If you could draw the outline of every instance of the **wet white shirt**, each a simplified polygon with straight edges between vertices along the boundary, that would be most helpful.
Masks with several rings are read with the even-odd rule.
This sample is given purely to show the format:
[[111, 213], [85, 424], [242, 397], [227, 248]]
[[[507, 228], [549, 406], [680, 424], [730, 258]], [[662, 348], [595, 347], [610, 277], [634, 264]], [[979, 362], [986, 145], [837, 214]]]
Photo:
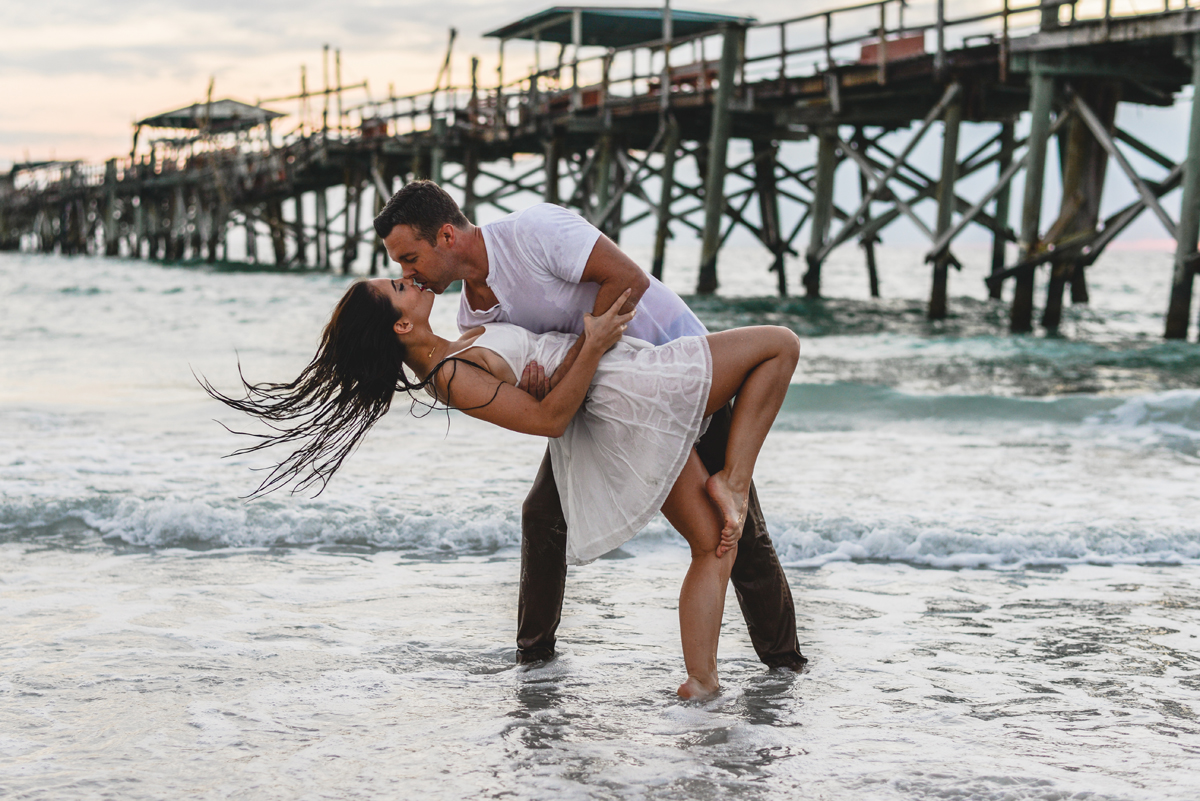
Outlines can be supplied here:
[[[481, 226], [487, 251], [489, 273], [486, 281], [499, 303], [484, 311], [471, 308], [465, 291], [461, 294], [457, 323], [462, 332], [490, 322], [510, 322], [537, 334], [552, 331], [580, 334], [583, 330], [582, 314], [593, 311], [599, 286], [591, 282], [580, 283], [584, 268], [601, 232], [574, 212], [552, 204], [540, 204]], [[681, 298], [652, 276], [649, 287], [639, 302], [636, 313], [627, 330], [627, 335], [658, 345], [686, 336], [707, 334], [707, 330]]]

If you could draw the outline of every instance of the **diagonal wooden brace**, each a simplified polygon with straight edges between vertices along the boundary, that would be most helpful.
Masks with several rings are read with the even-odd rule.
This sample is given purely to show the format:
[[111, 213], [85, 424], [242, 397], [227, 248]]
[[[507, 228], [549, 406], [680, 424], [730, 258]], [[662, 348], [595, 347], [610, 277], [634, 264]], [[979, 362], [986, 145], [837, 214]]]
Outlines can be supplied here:
[[[956, 82], [948, 87], [939, 101], [926, 115], [917, 131], [889, 168], [877, 179], [877, 183], [862, 199], [860, 205], [850, 217], [853, 221], [861, 218], [895, 174], [903, 165], [924, 136], [936, 121], [942, 117], [946, 109], [957, 97], [961, 91], [961, 86]], [[843, 226], [836, 236], [826, 243], [815, 256], [819, 260], [824, 260], [832, 250], [854, 235]], [[921, 223], [919, 227], [928, 232], [928, 227]]]
[[1152, 210], [1162, 223], [1172, 238], [1177, 238], [1177, 229], [1174, 222], [1161, 207], [1152, 191], [1135, 171], [1117, 147], [1103, 125], [1079, 95], [1075, 93], [1071, 100], [1071, 105], [1088, 127], [1097, 141], [1110, 155], [1129, 179], [1148, 208]]
[[[1019, 170], [1024, 169], [1030, 157], [1028, 149], [1022, 158], [1010, 164], [998, 181], [974, 206], [960, 218], [959, 222], [939, 238], [926, 255], [925, 260], [930, 262], [949, 246], [950, 242], [960, 234], [964, 228], [978, 216], [986, 205], [1007, 186]], [[1057, 118], [1048, 131], [1048, 136], [1053, 136], [1069, 117], [1066, 113]]]
[[[839, 147], [858, 165], [860, 169], [875, 185], [868, 196], [873, 195], [877, 196], [881, 190], [885, 188], [884, 179], [880, 177], [866, 157], [838, 137], [836, 141]], [[900, 211], [904, 214], [930, 239], [934, 239], [934, 233], [915, 213], [907, 203], [894, 193], [891, 193], [891, 200]], [[822, 255], [829, 251], [825, 250]]]

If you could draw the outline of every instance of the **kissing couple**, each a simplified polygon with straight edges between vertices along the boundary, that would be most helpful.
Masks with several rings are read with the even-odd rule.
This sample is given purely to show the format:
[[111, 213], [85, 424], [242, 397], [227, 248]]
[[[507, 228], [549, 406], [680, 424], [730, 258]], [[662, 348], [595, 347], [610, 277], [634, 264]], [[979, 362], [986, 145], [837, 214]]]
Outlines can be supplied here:
[[[569, 563], [584, 565], [632, 538], [659, 510], [690, 545], [691, 559], [678, 602], [686, 678], [676, 692], [685, 699], [704, 699], [719, 692], [716, 656], [727, 585], [732, 582], [757, 655], [768, 667], [800, 670], [807, 661], [798, 648], [793, 598], [771, 542], [751, 480], [755, 461], [785, 396], [799, 357], [799, 339], [786, 327], [754, 326], [710, 334], [679, 296], [649, 275], [592, 225], [570, 210], [544, 203], [477, 227], [467, 220], [451, 197], [433, 181], [415, 181], [395, 193], [373, 224], [404, 277], [357, 281], [342, 296], [322, 334], [318, 352], [295, 380], [286, 383], [244, 384], [242, 397], [224, 395], [205, 381], [205, 390], [229, 406], [265, 421], [277, 430], [239, 453], [282, 444], [293, 448], [257, 489], [323, 487], [369, 430], [389, 409], [396, 392], [426, 392], [445, 406], [514, 431], [549, 438], [548, 448], [523, 507], [516, 661], [525, 665], [553, 658]], [[457, 319], [460, 336], [452, 341], [433, 332], [428, 321], [435, 298], [456, 281], [462, 282]]]

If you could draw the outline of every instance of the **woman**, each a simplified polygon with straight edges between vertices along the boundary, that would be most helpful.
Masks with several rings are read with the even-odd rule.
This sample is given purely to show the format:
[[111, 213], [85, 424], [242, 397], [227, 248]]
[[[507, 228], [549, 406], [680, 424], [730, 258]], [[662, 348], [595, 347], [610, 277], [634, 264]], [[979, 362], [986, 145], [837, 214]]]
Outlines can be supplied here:
[[[692, 560], [681, 590], [679, 611], [687, 680], [676, 690], [682, 698], [705, 698], [719, 691], [716, 654], [726, 588], [747, 509], [749, 487], [755, 461], [784, 397], [799, 356], [799, 339], [786, 328], [761, 326], [681, 339], [657, 347], [621, 336], [632, 313], [619, 314], [629, 291], [601, 316], [585, 315], [585, 335], [534, 334], [509, 324], [490, 324], [467, 332], [454, 342], [435, 335], [428, 321], [435, 295], [406, 279], [376, 279], [353, 284], [338, 304], [323, 333], [318, 353], [295, 381], [285, 384], [245, 384], [245, 398], [227, 398], [205, 383], [208, 392], [231, 407], [268, 421], [280, 432], [239, 453], [283, 443], [302, 443], [259, 486], [256, 495], [295, 481], [297, 491], [319, 482], [322, 488], [369, 429], [389, 408], [395, 391], [425, 389], [446, 406], [520, 433], [551, 437], [551, 453], [568, 528], [568, 560], [587, 563], [633, 536], [659, 509], [690, 544]], [[707, 417], [736, 396], [724, 469], [709, 477], [693, 448]], [[552, 373], [549, 391], [541, 401], [516, 388], [517, 378], [532, 359]]]

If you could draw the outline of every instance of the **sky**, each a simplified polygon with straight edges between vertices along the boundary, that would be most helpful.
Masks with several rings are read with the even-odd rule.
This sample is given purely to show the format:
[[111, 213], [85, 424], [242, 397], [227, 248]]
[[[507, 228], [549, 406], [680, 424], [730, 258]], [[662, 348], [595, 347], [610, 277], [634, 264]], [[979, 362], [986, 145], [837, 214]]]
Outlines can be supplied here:
[[[343, 83], [367, 82], [374, 97], [385, 96], [390, 82], [401, 93], [431, 89], [444, 55], [449, 26], [459, 29], [452, 72], [456, 82], [467, 83], [470, 55], [480, 55], [482, 81], [494, 77], [497, 44], [481, 34], [554, 4], [532, 4], [487, 0], [440, 0], [436, 3], [407, 0], [206, 0], [201, 3], [190, 0], [12, 0], [0, 6], [0, 163], [53, 157], [97, 160], [128, 151], [133, 120], [204, 99], [210, 77], [215, 80], [214, 97], [230, 96], [247, 101], [298, 92], [300, 64], [306, 64], [310, 90], [320, 83], [323, 44], [342, 49]], [[833, 4], [806, 0], [690, 0], [675, 6], [695, 10], [754, 15], [763, 21], [781, 19]], [[633, 1], [596, 0], [593, 5], [636, 5]]]

